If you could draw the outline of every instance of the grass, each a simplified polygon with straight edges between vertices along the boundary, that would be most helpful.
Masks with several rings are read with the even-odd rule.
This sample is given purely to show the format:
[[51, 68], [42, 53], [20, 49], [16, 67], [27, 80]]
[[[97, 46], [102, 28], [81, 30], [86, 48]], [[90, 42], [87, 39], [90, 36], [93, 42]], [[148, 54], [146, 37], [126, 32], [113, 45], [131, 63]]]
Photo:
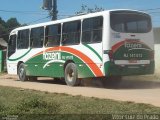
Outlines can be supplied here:
[[[57, 119], [63, 118], [64, 119], [68, 119], [68, 117], [74, 119], [72, 120], [77, 119], [76, 117], [86, 118], [86, 117], [90, 119], [99, 119], [99, 117], [104, 118], [102, 117], [108, 118], [103, 114], [160, 114], [160, 108], [149, 105], [141, 104], [137, 104], [130, 102], [119, 102], [111, 100], [93, 98], [89, 98], [80, 96], [72, 96], [64, 94], [53, 94], [46, 92], [42, 92], [30, 90], [18, 89], [19, 88], [1, 87], [0, 85], [0, 114], [1, 116], [12, 115], [17, 115], [19, 116], [21, 120], [25, 119], [29, 120], [31, 118], [35, 120], [46, 120], [44, 119], [49, 120], [52, 118]], [[83, 114], [83, 116], [81, 115], [79, 114]]]

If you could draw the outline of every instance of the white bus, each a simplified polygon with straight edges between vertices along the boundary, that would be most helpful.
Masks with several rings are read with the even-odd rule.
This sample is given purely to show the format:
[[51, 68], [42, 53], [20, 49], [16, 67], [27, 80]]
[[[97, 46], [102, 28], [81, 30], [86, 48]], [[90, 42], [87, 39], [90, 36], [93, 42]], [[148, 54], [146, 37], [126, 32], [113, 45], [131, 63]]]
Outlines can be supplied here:
[[22, 27], [15, 29], [10, 33], [10, 37], [8, 45], [7, 65], [8, 73], [11, 74], [18, 74], [20, 80], [23, 81], [34, 79], [37, 79], [37, 77], [43, 77], [64, 78], [67, 84], [67, 85], [74, 86], [79, 85], [81, 78], [92, 78], [96, 77], [107, 78], [111, 78], [115, 76], [121, 76], [138, 75], [153, 74], [155, 66], [154, 55], [154, 43], [152, 27], [151, 18], [148, 14], [139, 11], [131, 10], [110, 10], [78, 16], [73, 17], [60, 20]]

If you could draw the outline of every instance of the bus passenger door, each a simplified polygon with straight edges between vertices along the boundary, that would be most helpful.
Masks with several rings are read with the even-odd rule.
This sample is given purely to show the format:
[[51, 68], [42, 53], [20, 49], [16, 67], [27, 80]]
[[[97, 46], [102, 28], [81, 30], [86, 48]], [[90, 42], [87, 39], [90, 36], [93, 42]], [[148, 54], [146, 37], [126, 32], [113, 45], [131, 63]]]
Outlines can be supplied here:
[[10, 57], [15, 53], [16, 49], [16, 35], [11, 35], [8, 43], [8, 48], [7, 57], [9, 58]]
[[16, 74], [15, 70], [16, 71], [18, 70], [16, 69], [17, 67], [14, 61], [10, 61], [11, 57], [15, 54], [16, 50], [16, 35], [11, 35], [8, 43], [7, 54], [7, 70], [9, 74]]

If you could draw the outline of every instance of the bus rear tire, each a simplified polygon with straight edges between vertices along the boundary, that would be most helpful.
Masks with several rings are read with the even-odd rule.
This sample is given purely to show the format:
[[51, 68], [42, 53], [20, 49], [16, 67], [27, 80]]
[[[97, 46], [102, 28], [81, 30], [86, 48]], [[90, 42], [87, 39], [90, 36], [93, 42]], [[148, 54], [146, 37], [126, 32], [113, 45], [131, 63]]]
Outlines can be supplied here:
[[68, 86], [76, 86], [80, 85], [80, 80], [78, 78], [78, 73], [76, 65], [73, 63], [68, 63], [66, 67], [65, 68], [65, 81]]
[[28, 80], [28, 75], [27, 77], [25, 67], [23, 63], [21, 63], [18, 68], [18, 74], [19, 80], [23, 82]]

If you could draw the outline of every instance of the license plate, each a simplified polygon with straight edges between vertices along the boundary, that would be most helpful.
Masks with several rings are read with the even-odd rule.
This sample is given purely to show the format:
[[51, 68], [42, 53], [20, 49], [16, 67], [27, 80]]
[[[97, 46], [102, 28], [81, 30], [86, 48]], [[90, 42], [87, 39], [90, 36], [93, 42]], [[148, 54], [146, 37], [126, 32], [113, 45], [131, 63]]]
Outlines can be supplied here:
[[129, 60], [129, 63], [138, 63], [138, 61], [136, 60]]

